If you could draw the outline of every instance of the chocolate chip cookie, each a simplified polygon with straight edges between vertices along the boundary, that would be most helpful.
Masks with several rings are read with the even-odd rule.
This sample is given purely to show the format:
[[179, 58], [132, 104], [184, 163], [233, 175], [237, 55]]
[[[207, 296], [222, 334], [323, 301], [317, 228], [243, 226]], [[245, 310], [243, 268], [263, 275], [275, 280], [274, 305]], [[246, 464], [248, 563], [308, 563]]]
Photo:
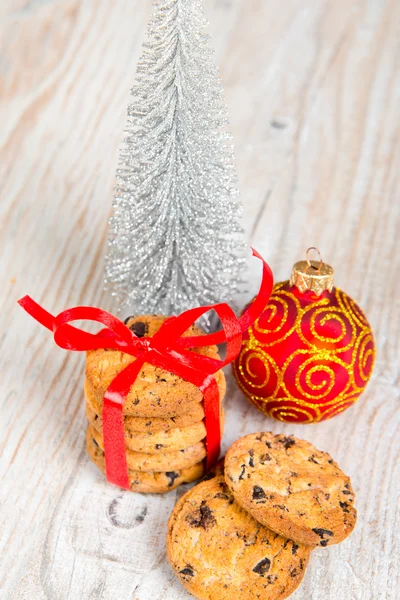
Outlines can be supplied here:
[[[150, 433], [166, 431], [175, 428], [187, 427], [196, 424], [203, 420], [205, 415], [202, 403], [197, 403], [192, 408], [191, 412], [182, 414], [172, 417], [163, 418], [151, 417], [153, 418], [135, 417], [124, 414], [124, 428], [133, 432]], [[99, 400], [94, 394], [89, 383], [85, 379], [84, 388], [86, 403], [86, 411], [88, 419], [92, 424], [98, 422], [96, 429], [102, 430], [102, 399]]]
[[[199, 389], [193, 384], [184, 380], [178, 376], [145, 362], [131, 389], [123, 406], [124, 414], [139, 417], [172, 417], [184, 412], [190, 412], [202, 399], [202, 395]], [[105, 392], [113, 380], [122, 370], [136, 359], [132, 356], [114, 349], [97, 349], [86, 352], [86, 377], [91, 387], [92, 394], [101, 402]], [[126, 322], [128, 326], [139, 337], [153, 336], [167, 318], [160, 316], [148, 315], [137, 317], [130, 317]], [[215, 359], [219, 358], [216, 346], [195, 349], [198, 353]], [[220, 390], [221, 400], [225, 393], [225, 379], [222, 371], [218, 371], [215, 375]], [[195, 336], [204, 334], [199, 328], [193, 326], [183, 335], [188, 336]]]
[[[156, 472], [163, 472], [183, 469], [194, 465], [202, 461], [206, 456], [206, 448], [203, 442], [198, 443], [183, 449], [175, 451], [166, 451], [162, 453], [154, 454], [139, 452], [135, 452], [128, 450], [126, 452], [128, 468], [135, 471]], [[89, 426], [90, 435], [103, 451], [104, 449], [104, 442], [101, 434], [95, 430], [92, 426]]]
[[320, 451], [308, 442], [289, 436], [266, 433], [255, 433], [244, 437], [235, 442], [226, 454], [225, 465], [225, 478], [237, 501], [261, 523], [280, 534], [297, 542], [311, 546], [325, 546], [338, 543], [345, 539], [354, 529], [357, 515], [354, 505], [354, 494], [349, 477], [342, 472], [335, 461], [327, 453]]
[[[124, 436], [127, 449], [137, 452], [154, 453], [177, 450], [191, 446], [206, 438], [206, 428], [204, 422], [201, 421], [187, 427], [170, 429], [166, 431], [141, 433], [124, 428]], [[96, 431], [102, 434], [102, 423], [101, 419], [96, 419], [87, 407], [86, 412], [89, 422]], [[221, 415], [221, 438], [223, 434], [224, 414]]]
[[281, 600], [288, 597], [297, 587], [302, 580], [309, 558], [310, 548], [293, 542], [280, 536], [263, 526], [236, 502], [223, 477], [219, 476], [199, 484], [187, 492], [177, 504], [170, 518], [167, 537], [167, 552], [169, 560], [182, 585], [195, 596], [201, 600], [231, 600], [235, 598], [242, 600]]
[[[127, 449], [137, 452], [152, 453], [157, 453], [166, 451], [179, 450], [197, 443], [206, 437], [206, 429], [204, 424], [201, 420], [200, 422], [185, 428], [175, 428], [164, 432], [144, 433], [124, 429], [124, 436]], [[90, 423], [96, 431], [102, 434], [101, 420], [97, 419], [93, 420], [92, 416], [87, 410], [87, 416]]]
[[[148, 473], [129, 469], [128, 473], [130, 488], [131, 492], [150, 493], [160, 494], [173, 490], [183, 483], [189, 483], [198, 479], [202, 476], [204, 469], [203, 461], [195, 465], [174, 471]], [[105, 469], [104, 452], [95, 441], [88, 430], [86, 443], [87, 451], [91, 459], [98, 468], [104, 473]]]

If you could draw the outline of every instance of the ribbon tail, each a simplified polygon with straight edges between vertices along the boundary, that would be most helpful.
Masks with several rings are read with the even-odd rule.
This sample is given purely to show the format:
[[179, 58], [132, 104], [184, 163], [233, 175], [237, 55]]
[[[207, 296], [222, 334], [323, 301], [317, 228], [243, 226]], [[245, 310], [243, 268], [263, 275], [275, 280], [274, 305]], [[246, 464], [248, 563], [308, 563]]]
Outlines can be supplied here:
[[138, 358], [121, 372], [112, 382], [104, 395], [103, 406], [103, 428], [104, 450], [106, 473], [106, 477], [109, 482], [121, 488], [130, 490], [126, 449], [124, 432], [123, 411], [123, 406], [132, 384], [135, 380], [144, 362], [142, 358]]
[[27, 295], [22, 298], [18, 300], [18, 304], [29, 314], [37, 321], [45, 327], [51, 331], [53, 331], [55, 317], [34, 301], [31, 297]]
[[251, 248], [253, 256], [261, 260], [262, 264], [263, 272], [260, 288], [258, 293], [253, 301], [239, 319], [240, 326], [243, 333], [258, 319], [267, 305], [273, 289], [274, 281], [272, 270], [259, 253], [253, 248]]
[[203, 394], [204, 400], [205, 424], [207, 433], [206, 440], [206, 448], [207, 452], [206, 463], [206, 471], [213, 467], [218, 460], [221, 449], [221, 431], [220, 408], [220, 400], [218, 384], [213, 376], [208, 376], [200, 388]]
[[121, 488], [128, 490], [130, 489], [126, 453], [126, 449], [124, 435], [124, 425], [121, 404], [117, 404], [110, 400], [104, 397], [103, 406], [103, 423], [104, 451], [106, 470], [106, 477], [109, 482]]

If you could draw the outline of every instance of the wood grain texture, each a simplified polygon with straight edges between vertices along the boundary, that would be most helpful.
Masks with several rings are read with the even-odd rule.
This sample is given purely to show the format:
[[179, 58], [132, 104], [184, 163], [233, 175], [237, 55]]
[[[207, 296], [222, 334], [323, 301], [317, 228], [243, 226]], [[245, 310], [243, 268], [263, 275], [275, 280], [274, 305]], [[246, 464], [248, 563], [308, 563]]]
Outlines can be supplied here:
[[[15, 300], [27, 292], [54, 312], [82, 302], [114, 309], [112, 299], [102, 293], [103, 254], [119, 143], [124, 129], [126, 108], [150, 6], [150, 0], [2, 0], [0, 10], [0, 233], [1, 237], [0, 340], [0, 598], [10, 600], [182, 600], [189, 597], [176, 580], [164, 556], [167, 519], [182, 490], [160, 497], [129, 494], [108, 485], [84, 453], [85, 422], [82, 395], [83, 355], [71, 355], [53, 346], [50, 336], [17, 308]], [[399, 447], [400, 297], [400, 152], [400, 2], [390, 0], [206, 0], [211, 27], [229, 107], [249, 240], [271, 262], [278, 280], [288, 278], [291, 267], [309, 245], [317, 245], [336, 271], [336, 283], [363, 306], [375, 331], [378, 355], [373, 381], [357, 405], [339, 417], [317, 425], [293, 426], [267, 420], [245, 401], [230, 379], [224, 450], [240, 435], [263, 429], [293, 433], [330, 452], [353, 480], [360, 520], [353, 535], [340, 546], [315, 551], [302, 586], [293, 596], [293, 600], [398, 600], [400, 583]], [[251, 291], [256, 289], [259, 271], [250, 271]]]

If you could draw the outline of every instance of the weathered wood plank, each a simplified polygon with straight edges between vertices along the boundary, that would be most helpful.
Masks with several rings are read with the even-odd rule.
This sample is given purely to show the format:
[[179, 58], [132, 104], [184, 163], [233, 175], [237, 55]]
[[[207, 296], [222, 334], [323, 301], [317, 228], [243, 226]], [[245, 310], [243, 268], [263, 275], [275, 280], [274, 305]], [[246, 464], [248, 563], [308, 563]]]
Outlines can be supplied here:
[[[125, 600], [180, 600], [189, 597], [176, 580], [165, 558], [166, 520], [183, 489], [160, 498], [124, 493], [106, 484], [84, 453], [83, 356], [68, 355], [54, 346], [48, 336], [16, 307], [15, 300], [27, 292], [55, 311], [81, 302], [113, 308], [112, 300], [102, 292], [102, 261], [117, 156], [131, 87], [150, 6], [150, 0], [30, 0], [4, 0], [0, 9], [0, 233], [2, 240], [0, 306], [0, 507], [0, 597], [12, 600]], [[239, 436], [262, 428], [296, 434], [329, 451], [351, 475], [358, 495], [359, 522], [353, 535], [340, 546], [314, 552], [306, 577], [293, 599], [396, 600], [399, 587], [399, 424], [400, 288], [396, 276], [400, 266], [400, 207], [399, 200], [400, 156], [397, 146], [400, 125], [399, 44], [400, 4], [394, 0], [285, 0], [207, 0], [212, 32], [230, 111], [249, 240], [267, 257], [280, 280], [288, 277], [291, 266], [309, 245], [317, 245], [336, 270], [336, 283], [361, 303], [375, 329], [378, 354], [374, 379], [358, 405], [331, 422], [308, 426], [289, 426], [268, 420], [247, 403], [229, 380], [225, 449]], [[250, 293], [255, 290], [259, 272], [250, 264]]]

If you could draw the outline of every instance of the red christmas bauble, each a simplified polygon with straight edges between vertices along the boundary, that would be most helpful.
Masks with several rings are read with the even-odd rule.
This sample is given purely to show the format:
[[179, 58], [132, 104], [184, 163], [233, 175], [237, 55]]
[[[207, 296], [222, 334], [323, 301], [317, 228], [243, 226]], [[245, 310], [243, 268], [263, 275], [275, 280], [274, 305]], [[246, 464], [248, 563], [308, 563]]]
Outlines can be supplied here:
[[[295, 265], [291, 281], [276, 284], [264, 313], [244, 335], [241, 351], [233, 366], [234, 374], [240, 388], [248, 399], [262, 412], [281, 421], [301, 423], [309, 423], [329, 419], [353, 405], [365, 388], [372, 373], [375, 356], [375, 348], [372, 330], [362, 310], [347, 294], [331, 285], [333, 271], [329, 265], [307, 261]], [[322, 265], [330, 269], [330, 277], [321, 269]], [[316, 275], [319, 266], [320, 276]]]

